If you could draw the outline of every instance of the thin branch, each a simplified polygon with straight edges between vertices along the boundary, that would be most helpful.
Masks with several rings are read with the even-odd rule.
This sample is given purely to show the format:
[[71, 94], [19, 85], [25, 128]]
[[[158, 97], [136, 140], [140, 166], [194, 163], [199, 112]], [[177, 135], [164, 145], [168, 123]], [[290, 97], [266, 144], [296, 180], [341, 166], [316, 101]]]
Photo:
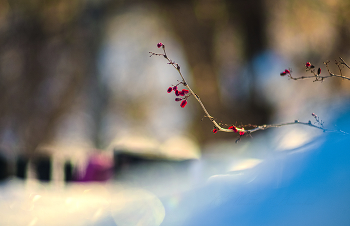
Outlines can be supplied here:
[[[195, 93], [194, 92], [188, 84], [185, 79], [181, 72], [180, 67], [178, 64], [168, 58], [168, 57], [165, 50], [165, 45], [162, 45], [163, 50], [164, 54], [157, 54], [152, 52], [148, 52], [152, 55], [151, 56], [155, 55], [158, 56], [163, 56], [169, 63], [167, 64], [170, 64], [177, 70], [180, 75], [182, 79], [182, 84], [186, 87], [199, 103], [201, 106], [206, 115], [220, 131], [224, 131], [227, 129], [222, 128], [209, 113], [206, 109], [204, 105], [197, 94]], [[228, 132], [227, 130], [226, 132]]]
[[336, 132], [344, 134], [349, 134], [349, 133], [339, 130], [332, 130], [326, 129], [321, 126], [317, 126], [311, 123], [311, 121], [307, 122], [301, 122], [297, 120], [293, 121], [295, 122], [291, 122], [278, 124], [265, 125], [259, 126], [253, 129], [249, 130], [247, 130], [248, 133], [257, 132], [255, 131], [264, 130], [270, 128], [274, 128], [283, 126], [292, 125], [298, 124], [303, 125], [309, 126], [314, 128], [322, 130], [324, 132]]
[[350, 80], [350, 78], [342, 75], [342, 71], [340, 65], [342, 64], [349, 68], [350, 70], [350, 66], [340, 57], [341, 62], [340, 63], [336, 62], [337, 67], [338, 66], [340, 73], [340, 75], [332, 73], [329, 68], [328, 63], [329, 65], [329, 61], [325, 62], [324, 63], [327, 69], [329, 75], [322, 76], [321, 74], [321, 70], [322, 69], [318, 68], [317, 73], [314, 66], [308, 63], [310, 66], [306, 65], [306, 70], [311, 72], [314, 75], [309, 76], [293, 77], [291, 72], [290, 70], [286, 70], [280, 74], [282, 75], [280, 76], [288, 75], [289, 78], [293, 80], [309, 79], [311, 78], [315, 79], [314, 82], [319, 81], [323, 82], [322, 81], [327, 78], [334, 77], [341, 78], [346, 80]]
[[[235, 132], [235, 133], [239, 132], [240, 136], [236, 142], [240, 140], [241, 136], [245, 134], [250, 134], [258, 131], [263, 130], [270, 128], [274, 128], [283, 126], [292, 125], [298, 124], [312, 127], [318, 129], [322, 130], [324, 132], [337, 132], [347, 134], [349, 134], [345, 132], [340, 130], [331, 130], [323, 128], [323, 123], [319, 124], [322, 126], [318, 126], [311, 123], [311, 121], [307, 122], [299, 122], [297, 119], [293, 122], [277, 124], [265, 125], [258, 126], [256, 125], [248, 125], [248, 127], [255, 127], [252, 129], [248, 129], [240, 128], [233, 126], [226, 128], [221, 127], [222, 123], [218, 123], [209, 113], [202, 102], [199, 96], [194, 92], [186, 81], [182, 73], [181, 74], [180, 65], [169, 59], [166, 53], [164, 44], [162, 44], [163, 54], [148, 52], [152, 55], [149, 56], [162, 56], [169, 62], [167, 63], [171, 65], [177, 70], [180, 75], [182, 80], [181, 83], [188, 89], [190, 93], [199, 103], [203, 110], [205, 114], [210, 120], [214, 125], [215, 130], [225, 132]], [[307, 77], [293, 78], [289, 72], [289, 77], [294, 80], [308, 78], [315, 78], [316, 73], [314, 76]], [[322, 76], [324, 77], [319, 76], [315, 79], [322, 79], [333, 76], [338, 77], [337, 75], [332, 74], [329, 76]], [[350, 78], [345, 77], [341, 76], [339, 77], [345, 78], [350, 80]], [[320, 123], [317, 117], [315, 122]], [[316, 116], [312, 114], [314, 117]]]
[[350, 80], [350, 78], [344, 76], [331, 73], [330, 74], [329, 76], [307, 76], [295, 77], [289, 76], [289, 78], [293, 80], [297, 80], [306, 79], [312, 78], [316, 79], [313, 81], [322, 81], [326, 78], [333, 77], [337, 77], [342, 78], [348, 80]]
[[341, 64], [344, 64], [349, 70], [350, 68], [350, 66], [340, 57], [339, 57], [342, 62]]

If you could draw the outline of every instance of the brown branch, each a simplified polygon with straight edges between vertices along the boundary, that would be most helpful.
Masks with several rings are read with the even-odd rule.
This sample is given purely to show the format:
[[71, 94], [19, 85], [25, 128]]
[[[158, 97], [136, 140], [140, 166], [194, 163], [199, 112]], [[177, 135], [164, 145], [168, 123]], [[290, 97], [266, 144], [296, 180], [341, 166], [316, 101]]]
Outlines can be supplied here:
[[287, 75], [288, 73], [288, 77], [293, 80], [297, 80], [314, 78], [315, 79], [314, 82], [319, 81], [323, 82], [322, 81], [327, 78], [334, 77], [341, 78], [346, 80], [350, 80], [350, 78], [345, 76], [343, 76], [341, 67], [340, 66], [340, 65], [344, 65], [350, 69], [350, 66], [340, 57], [341, 62], [340, 63], [336, 61], [336, 65], [337, 65], [340, 72], [340, 75], [332, 73], [329, 68], [328, 63], [329, 65], [329, 61], [325, 62], [324, 63], [327, 69], [329, 75], [323, 76], [319, 74], [321, 74], [321, 70], [320, 67], [316, 73], [316, 71], [313, 65], [309, 66], [306, 66], [306, 70], [311, 72], [314, 75], [309, 76], [293, 77], [291, 71], [287, 70], [286, 71], [281, 73], [281, 76]]
[[[259, 126], [253, 125], [247, 125], [255, 128], [246, 130], [243, 128], [238, 128], [234, 126], [234, 129], [230, 128], [225, 128], [221, 127], [222, 123], [218, 123], [209, 113], [202, 102], [199, 96], [194, 92], [186, 81], [184, 77], [181, 72], [179, 64], [176, 63], [170, 59], [168, 57], [166, 53], [164, 44], [162, 44], [163, 52], [162, 54], [150, 52], [150, 56], [163, 56], [168, 62], [170, 64], [177, 70], [180, 75], [182, 80], [181, 83], [188, 89], [191, 94], [199, 103], [203, 110], [205, 114], [210, 120], [214, 124], [214, 128], [218, 131], [227, 132], [240, 132], [240, 138], [236, 141], [239, 141], [241, 136], [245, 134], [250, 134], [256, 132], [260, 130], [264, 130], [269, 128], [273, 128], [290, 125], [294, 125], [296, 124], [308, 126], [318, 129], [322, 130], [324, 132], [339, 132], [345, 134], [349, 134], [345, 132], [340, 130], [331, 130], [323, 128], [323, 123], [320, 122], [317, 116], [315, 117], [314, 113], [312, 114], [316, 119], [316, 123], [318, 123], [322, 126], [318, 126], [311, 123], [311, 121], [307, 122], [300, 122], [296, 120], [292, 122], [277, 124], [263, 125]], [[289, 72], [290, 78], [295, 80], [305, 78], [311, 78], [311, 77], [315, 78], [315, 76], [303, 77], [297, 78], [293, 78]], [[338, 76], [333, 74], [329, 76], [317, 76], [317, 78], [321, 78], [322, 80], [325, 78], [334, 76]], [[346, 79], [350, 79], [345, 77]]]
[[322, 130], [324, 132], [337, 132], [345, 134], [349, 134], [345, 132], [340, 130], [331, 130], [323, 128], [323, 126], [318, 126], [311, 123], [311, 121], [307, 122], [301, 122], [297, 120], [293, 121], [295, 122], [291, 122], [278, 124], [265, 125], [259, 126], [251, 130], [247, 130], [248, 133], [257, 132], [255, 131], [264, 130], [270, 128], [274, 128], [283, 126], [292, 125], [298, 124], [312, 127], [318, 129]]
[[[222, 128], [209, 113], [206, 109], [204, 105], [197, 94], [193, 91], [186, 81], [180, 70], [180, 66], [176, 63], [169, 59], [166, 53], [165, 49], [165, 45], [162, 45], [163, 50], [164, 54], [157, 54], [152, 52], [148, 52], [152, 55], [151, 56], [155, 55], [158, 56], [162, 56], [166, 59], [167, 59], [169, 63], [167, 64], [170, 64], [177, 70], [180, 75], [182, 79], [182, 84], [186, 87], [199, 103], [201, 106], [206, 115], [220, 131], [224, 131], [228, 129], [226, 129]], [[230, 131], [225, 131], [228, 132]]]
[[339, 57], [342, 62], [341, 64], [344, 64], [349, 70], [350, 68], [350, 66], [340, 57]]

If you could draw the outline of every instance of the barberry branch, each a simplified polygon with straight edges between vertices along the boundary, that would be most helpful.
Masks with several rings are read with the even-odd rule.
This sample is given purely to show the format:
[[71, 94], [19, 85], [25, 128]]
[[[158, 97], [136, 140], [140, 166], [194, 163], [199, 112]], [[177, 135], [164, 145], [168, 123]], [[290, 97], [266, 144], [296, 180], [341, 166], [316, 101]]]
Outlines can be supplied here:
[[291, 69], [287, 69], [279, 74], [282, 76], [283, 76], [287, 75], [290, 79], [295, 80], [307, 79], [311, 78], [315, 79], [314, 82], [319, 81], [321, 81], [321, 83], [324, 79], [332, 77], [336, 77], [341, 78], [346, 80], [350, 80], [350, 78], [343, 75], [341, 65], [345, 65], [349, 70], [350, 68], [350, 67], [340, 56], [340, 63], [339, 61], [335, 61], [335, 63], [338, 67], [339, 71], [340, 74], [334, 74], [334, 73], [330, 71], [329, 66], [330, 61], [328, 61], [324, 62], [325, 65], [327, 69], [329, 75], [321, 76], [321, 68], [318, 68], [316, 72], [316, 70], [314, 65], [313, 65], [309, 62], [306, 63], [305, 68], [306, 66], [306, 71], [309, 71], [314, 75], [308, 76], [294, 77], [293, 78]]
[[175, 62], [168, 58], [167, 53], [166, 55], [165, 45], [163, 44], [158, 43], [158, 49], [160, 45], [160, 47], [162, 47], [164, 53], [162, 54], [155, 53], [151, 52], [148, 52], [151, 54], [150, 57], [155, 55], [156, 56], [163, 56], [169, 63], [167, 64], [170, 64], [177, 70], [181, 77], [182, 81], [181, 83], [184, 85], [195, 98], [198, 101], [206, 115], [212, 122], [215, 126], [217, 128], [221, 131], [230, 132], [234, 132], [227, 129], [222, 128], [209, 113], [200, 99], [200, 97], [195, 93], [194, 92], [188, 84], [185, 79], [181, 72], [179, 64], [175, 63]]
[[[163, 49], [163, 53], [159, 53], [149, 52], [151, 54], [150, 57], [155, 56], [163, 56], [168, 62], [168, 64], [172, 65], [178, 72], [181, 78], [178, 84], [168, 88], [167, 92], [170, 93], [174, 91], [176, 96], [184, 96], [184, 98], [175, 98], [175, 101], [182, 101], [180, 105], [183, 109], [186, 106], [188, 97], [193, 96], [199, 103], [204, 112], [206, 117], [214, 124], [213, 133], [217, 133], [218, 131], [227, 132], [234, 132], [239, 134], [239, 138], [235, 141], [238, 142], [241, 138], [245, 134], [249, 135], [255, 132], [266, 129], [298, 124], [312, 127], [318, 129], [322, 130], [324, 132], [337, 132], [347, 134], [349, 134], [345, 132], [340, 130], [331, 130], [323, 128], [323, 122], [316, 114], [312, 113], [312, 115], [317, 121], [312, 125], [311, 121], [305, 122], [301, 122], [297, 120], [292, 122], [277, 124], [264, 125], [258, 126], [249, 124], [248, 127], [254, 127], [251, 129], [246, 129], [242, 126], [241, 128], [233, 125], [225, 128], [221, 125], [228, 126], [227, 124], [218, 123], [215, 118], [211, 116], [205, 107], [199, 96], [195, 93], [186, 81], [180, 69], [179, 64], [171, 60], [168, 56], [165, 49], [165, 45], [161, 43], [157, 43], [157, 47]], [[329, 76], [318, 77], [322, 69], [318, 69], [317, 74], [313, 71], [314, 67], [310, 63], [309, 67], [315, 75], [310, 77], [318, 79], [318, 78], [323, 79], [327, 77], [338, 76], [333, 74]], [[302, 78], [293, 78], [291, 75], [291, 70], [286, 69], [281, 75], [287, 75], [292, 79], [296, 80]], [[179, 91], [177, 86], [181, 84], [189, 90], [184, 89], [181, 91]], [[342, 62], [340, 63], [349, 67], [341, 58]], [[302, 77], [305, 78], [310, 78], [308, 77]]]

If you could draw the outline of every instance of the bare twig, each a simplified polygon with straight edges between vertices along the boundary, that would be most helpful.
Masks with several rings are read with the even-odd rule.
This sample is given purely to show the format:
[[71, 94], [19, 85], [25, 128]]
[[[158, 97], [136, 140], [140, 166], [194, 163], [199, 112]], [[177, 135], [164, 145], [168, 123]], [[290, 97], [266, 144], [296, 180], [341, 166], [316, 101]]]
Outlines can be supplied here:
[[343, 64], [349, 69], [350, 69], [350, 66], [340, 57], [339, 57], [342, 62], [340, 63]]
[[323, 128], [323, 126], [317, 126], [311, 123], [311, 121], [307, 122], [301, 122], [297, 120], [293, 121], [295, 122], [291, 122], [278, 124], [265, 125], [259, 126], [251, 130], [248, 130], [248, 133], [257, 132], [255, 131], [264, 130], [270, 128], [274, 128], [289, 125], [294, 125], [296, 124], [309, 126], [314, 128], [322, 130], [324, 132], [336, 132], [344, 134], [349, 134], [345, 132], [340, 130], [332, 130]]

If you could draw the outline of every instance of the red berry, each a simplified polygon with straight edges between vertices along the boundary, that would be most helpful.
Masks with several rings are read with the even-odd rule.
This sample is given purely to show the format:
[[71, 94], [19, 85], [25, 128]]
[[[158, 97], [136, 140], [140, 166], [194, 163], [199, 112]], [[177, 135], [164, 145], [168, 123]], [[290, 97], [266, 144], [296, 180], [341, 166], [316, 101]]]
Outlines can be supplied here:
[[285, 70], [284, 72], [281, 72], [280, 74], [281, 76], [285, 76], [286, 74]]
[[286, 74], [290, 74], [290, 70], [286, 69], [285, 72]]
[[236, 127], [235, 126], [231, 126], [227, 129], [231, 129], [236, 133], [238, 131]]
[[309, 63], [308, 61], [305, 66], [308, 67], [312, 66], [311, 65], [310, 61]]
[[175, 95], [178, 96], [180, 95], [180, 92], [177, 90], [175, 90]]
[[318, 68], [317, 74], [319, 75], [321, 72], [321, 68]]
[[163, 43], [159, 42], [157, 45], [158, 49], [159, 48], [163, 46]]
[[241, 136], [245, 134], [243, 131], [240, 131], [239, 134]]
[[172, 87], [169, 87], [167, 90], [168, 93], [171, 93], [173, 89]]
[[183, 109], [186, 105], [187, 103], [187, 100], [183, 100], [180, 105]]
[[189, 93], [189, 90], [184, 89], [183, 88], [182, 93], [185, 94]]
[[212, 132], [214, 133], [218, 133], [216, 132], [218, 131], [215, 127]]
[[174, 86], [173, 89], [175, 92], [177, 90], [177, 86]]

